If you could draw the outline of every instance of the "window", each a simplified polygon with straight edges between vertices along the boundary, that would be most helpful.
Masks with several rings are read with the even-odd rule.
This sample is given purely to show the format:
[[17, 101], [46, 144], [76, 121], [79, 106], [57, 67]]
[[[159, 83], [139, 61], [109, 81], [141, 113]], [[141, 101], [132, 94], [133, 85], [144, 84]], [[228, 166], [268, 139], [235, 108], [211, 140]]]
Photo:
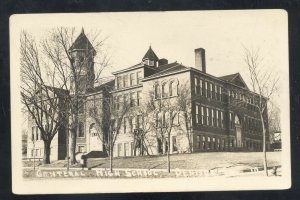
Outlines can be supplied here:
[[128, 86], [128, 75], [124, 75], [123, 78], [123, 86], [126, 87]]
[[211, 109], [211, 124], [213, 127], [215, 123], [214, 110], [215, 109]]
[[162, 86], [162, 95], [163, 99], [165, 97], [167, 97], [166, 84], [167, 83], [163, 83]]
[[198, 94], [198, 78], [195, 77], [194, 80], [195, 88], [195, 92], [194, 90], [195, 94]]
[[206, 139], [204, 135], [202, 138], [202, 149], [205, 150], [206, 148], [206, 147], [205, 143]]
[[207, 149], [210, 149], [211, 143], [210, 137], [207, 137], [207, 143], [208, 141]]
[[129, 120], [130, 132], [133, 133], [133, 119], [131, 118], [129, 118]]
[[210, 94], [211, 98], [215, 98], [214, 94], [215, 96], [214, 90], [214, 86], [211, 82], [210, 85], [210, 90], [211, 96]]
[[133, 107], [135, 106], [135, 93], [130, 93], [130, 106]]
[[161, 98], [160, 97], [161, 94], [160, 93], [160, 88], [158, 84], [156, 85], [155, 86], [155, 99]]
[[141, 104], [142, 96], [141, 95], [141, 91], [138, 91], [137, 94], [137, 106], [140, 106]]
[[199, 90], [201, 89], [199, 88], [202, 88], [201, 83], [202, 85], [202, 80], [198, 79], [200, 78], [195, 78], [195, 94], [198, 94], [203, 92]]
[[173, 87], [174, 83], [172, 80], [169, 85], [169, 95], [171, 96], [175, 95], [173, 93]]
[[216, 127], [219, 127], [219, 110], [216, 110]]
[[172, 150], [173, 152], [177, 151], [177, 147], [176, 136], [172, 136]]
[[203, 95], [203, 82], [200, 78], [199, 88], [200, 92], [200, 95]]
[[156, 127], [160, 127], [161, 120], [160, 117], [161, 116], [160, 113], [156, 113]]
[[223, 111], [219, 111], [221, 112], [221, 128], [224, 128], [224, 116]]
[[134, 116], [132, 119], [132, 133], [136, 128], [136, 118]]
[[130, 86], [133, 86], [135, 83], [135, 75], [136, 74], [132, 73], [130, 75]]
[[139, 72], [137, 72], [137, 84], [140, 84], [142, 78], [142, 74], [139, 70]]
[[118, 156], [123, 156], [122, 152], [123, 153], [122, 147], [122, 143], [120, 143], [116, 146], [118, 146]]
[[84, 125], [81, 121], [79, 124], [78, 137], [84, 137]]
[[209, 108], [206, 108], [206, 125], [209, 125], [210, 123], [209, 119], [210, 121], [209, 116], [210, 111], [209, 113]]
[[121, 82], [122, 84], [121, 80], [122, 82], [122, 77], [120, 76], [118, 77], [117, 78], [117, 89], [121, 88]]
[[204, 109], [202, 105], [201, 108], [201, 124], [204, 124]]
[[222, 101], [223, 100], [222, 95], [222, 87], [219, 87], [219, 100]]
[[126, 117], [125, 116], [123, 122], [124, 134], [127, 133], [127, 128], [128, 118]]
[[205, 97], [208, 97], [208, 84], [205, 80]]
[[199, 105], [196, 105], [196, 123], [199, 123]]
[[124, 143], [124, 154], [125, 156], [129, 156], [129, 143]]
[[218, 100], [219, 100], [218, 94], [218, 90], [219, 86], [215, 85], [215, 91], [214, 89], [215, 95], [215, 99]]
[[164, 112], [162, 115], [162, 126], [165, 127], [166, 125], [167, 116], [167, 112]]

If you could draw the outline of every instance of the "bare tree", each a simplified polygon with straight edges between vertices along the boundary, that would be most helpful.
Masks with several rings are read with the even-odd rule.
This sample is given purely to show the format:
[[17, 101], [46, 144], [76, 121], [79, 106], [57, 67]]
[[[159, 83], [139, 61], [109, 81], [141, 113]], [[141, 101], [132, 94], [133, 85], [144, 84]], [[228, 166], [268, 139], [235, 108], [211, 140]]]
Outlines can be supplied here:
[[[153, 120], [151, 123], [156, 126], [155, 127], [156, 138], [162, 142], [164, 147], [163, 150], [163, 154], [164, 152], [167, 156], [167, 169], [169, 173], [171, 168], [170, 163], [170, 148], [171, 134], [172, 130], [175, 125], [178, 125], [178, 121], [176, 123], [176, 119], [178, 120], [179, 110], [175, 100], [171, 98], [161, 98], [163, 97], [161, 96], [165, 94], [160, 94], [160, 91], [156, 91], [156, 94], [150, 93], [148, 99], [147, 99], [145, 104], [151, 111], [151, 113], [148, 113], [148, 117], [150, 116], [150, 120], [155, 118], [155, 124], [153, 124]], [[152, 118], [151, 116], [152, 114], [153, 116]]]
[[[109, 58], [103, 48], [105, 38], [101, 40], [99, 32], [90, 35], [90, 40], [85, 40], [84, 49], [79, 50], [72, 48], [75, 41], [75, 28], [60, 27], [51, 30], [47, 36], [42, 42], [43, 52], [56, 72], [55, 82], [58, 86], [70, 92], [67, 97], [66, 97], [69, 103], [69, 120], [70, 122], [68, 128], [71, 134], [70, 155], [71, 162], [72, 164], [76, 163], [76, 159], [75, 155], [76, 149], [76, 140], [79, 129], [79, 124], [80, 110], [84, 109], [85, 100], [84, 95], [87, 89], [93, 87], [100, 77], [102, 70], [108, 66], [109, 66]], [[85, 37], [83, 29], [79, 37]]]
[[273, 142], [277, 139], [275, 137], [275, 133], [280, 133], [281, 129], [280, 114], [280, 108], [274, 102], [270, 101], [268, 109], [268, 115], [269, 133], [271, 142]]
[[180, 85], [178, 89], [178, 95], [176, 105], [178, 107], [181, 116], [179, 117], [180, 123], [180, 128], [186, 136], [186, 137], [188, 140], [188, 151], [191, 153], [193, 151], [192, 134], [191, 130], [192, 128], [192, 114], [191, 110], [192, 106], [192, 101], [198, 100], [196, 98], [194, 99], [191, 98], [191, 90], [188, 84], [189, 83], [184, 83]]
[[111, 94], [106, 95], [108, 96], [103, 97], [100, 101], [102, 101], [102, 105], [100, 109], [97, 107], [93, 107], [98, 111], [92, 113], [91, 117], [95, 123], [95, 127], [97, 131], [97, 135], [104, 145], [105, 149], [108, 153], [110, 161], [110, 170], [112, 173], [113, 167], [113, 150], [115, 146], [115, 143], [120, 133], [120, 130], [124, 121], [125, 116], [129, 113], [130, 109], [130, 105], [128, 101], [124, 100], [120, 100], [118, 101], [114, 100]]
[[265, 70], [263, 64], [263, 58], [260, 54], [259, 49], [255, 50], [251, 50], [245, 47], [244, 48], [244, 61], [248, 69], [251, 83], [251, 86], [254, 93], [253, 94], [254, 105], [259, 113], [261, 123], [263, 140], [263, 163], [265, 174], [268, 175], [267, 167], [266, 144], [266, 135], [267, 130], [266, 125], [268, 121], [266, 112], [269, 101], [272, 95], [277, 91], [279, 78], [271, 69]]
[[[64, 104], [63, 96], [66, 92], [63, 90], [55, 87], [55, 72], [44, 63], [40, 54], [39, 47], [34, 39], [27, 33], [24, 30], [21, 34], [20, 44], [21, 43], [20, 49], [21, 57], [20, 63], [21, 67], [21, 79], [22, 83], [21, 88], [21, 92], [22, 102], [25, 106], [29, 115], [37, 126], [40, 131], [42, 140], [44, 141], [44, 156], [43, 160], [44, 164], [50, 163], [50, 147], [52, 139], [57, 133], [59, 129], [64, 127], [63, 125], [65, 122], [64, 109], [65, 105]], [[45, 73], [41, 72], [45, 69]]]

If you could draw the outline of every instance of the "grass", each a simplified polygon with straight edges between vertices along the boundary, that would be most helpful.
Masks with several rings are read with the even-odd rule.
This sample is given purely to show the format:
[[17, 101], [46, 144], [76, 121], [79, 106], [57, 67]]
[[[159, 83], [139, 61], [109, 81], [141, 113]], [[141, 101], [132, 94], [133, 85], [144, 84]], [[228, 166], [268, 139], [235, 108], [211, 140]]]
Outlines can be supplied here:
[[[263, 154], [260, 152], [212, 152], [208, 153], [179, 154], [170, 156], [171, 164], [171, 168], [173, 169], [177, 168], [182, 169], [213, 169], [219, 167], [223, 167], [237, 165], [245, 165], [253, 167], [259, 167], [263, 166]], [[167, 158], [164, 154], [163, 156], [154, 156], [132, 157], [122, 157], [113, 159], [113, 168], [131, 168], [154, 169], [165, 169], [167, 166]], [[109, 168], [109, 158], [99, 158], [95, 159], [88, 159], [87, 166], [89, 168]], [[281, 152], [267, 152], [268, 167], [279, 166], [281, 165]], [[55, 161], [50, 164], [46, 165], [41, 164], [38, 166], [45, 167], [67, 167], [67, 161]], [[28, 163], [24, 163], [24, 166], [33, 166]], [[77, 164], [69, 167], [81, 167]]]

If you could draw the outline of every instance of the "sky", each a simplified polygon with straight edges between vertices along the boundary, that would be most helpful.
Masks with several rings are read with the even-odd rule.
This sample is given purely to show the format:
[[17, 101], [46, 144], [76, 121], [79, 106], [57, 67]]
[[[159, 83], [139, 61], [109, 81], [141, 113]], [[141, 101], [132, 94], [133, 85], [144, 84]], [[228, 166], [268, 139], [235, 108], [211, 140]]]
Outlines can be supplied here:
[[159, 58], [165, 58], [172, 62], [176, 61], [190, 67], [194, 67], [194, 49], [202, 47], [206, 50], [206, 65], [207, 73], [217, 76], [225, 75], [239, 72], [248, 84], [249, 83], [247, 69], [243, 60], [244, 46], [250, 49], [260, 49], [261, 55], [264, 59], [263, 65], [281, 74], [282, 72], [286, 73], [288, 68], [288, 56], [287, 15], [284, 10], [244, 10], [242, 11], [187, 11], [165, 12], [133, 12], [66, 14], [46, 14], [24, 15], [14, 23], [19, 23], [18, 27], [26, 30], [30, 32], [38, 38], [43, 38], [49, 29], [60, 26], [75, 27], [79, 35], [83, 26], [85, 33], [96, 31], [101, 31], [101, 35], [108, 38], [105, 42], [105, 48], [108, 52], [111, 59], [112, 66], [103, 72], [103, 76], [108, 76], [114, 71], [132, 66], [140, 62], [150, 45]]

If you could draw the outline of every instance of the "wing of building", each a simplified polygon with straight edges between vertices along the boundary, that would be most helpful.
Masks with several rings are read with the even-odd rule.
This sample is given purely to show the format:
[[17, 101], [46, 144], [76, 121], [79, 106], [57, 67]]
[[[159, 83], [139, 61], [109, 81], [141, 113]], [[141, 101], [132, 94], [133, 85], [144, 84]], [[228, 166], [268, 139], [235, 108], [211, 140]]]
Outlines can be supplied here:
[[[92, 83], [94, 76], [93, 60], [90, 59], [86, 66], [83, 78], [86, 87], [83, 87], [84, 100], [84, 109], [80, 110], [79, 132], [77, 136], [77, 151], [87, 153], [98, 152], [98, 157], [107, 155], [105, 145], [109, 138], [109, 134], [117, 134], [113, 149], [113, 156], [157, 155], [166, 153], [169, 147], [171, 153], [222, 151], [262, 151], [262, 130], [259, 113], [255, 105], [258, 95], [250, 91], [243, 79], [239, 73], [218, 77], [206, 73], [205, 50], [200, 48], [194, 50], [195, 58], [195, 66], [189, 67], [177, 62], [169, 62], [164, 58], [159, 58], [150, 46], [143, 58], [137, 61], [137, 64], [114, 72], [112, 77], [96, 87]], [[75, 60], [80, 60], [82, 49], [92, 49], [88, 52], [93, 57], [96, 53], [83, 31], [70, 50]], [[112, 105], [113, 112], [121, 111], [121, 104], [130, 101], [130, 110], [123, 117], [116, 133], [104, 120], [112, 117], [112, 110], [106, 108]], [[146, 107], [150, 101], [157, 105], [166, 102], [170, 104], [178, 104], [178, 99], [183, 97], [182, 92], [186, 94], [186, 104], [184, 109], [178, 107], [178, 111], [157, 107], [150, 112], [145, 114]], [[170, 134], [162, 134], [171, 115], [173, 120]], [[99, 130], [96, 126], [95, 118], [91, 117], [94, 112], [98, 113], [97, 118], [103, 126]], [[265, 124], [268, 134], [268, 125], [266, 119]], [[267, 109], [264, 114], [267, 120]]]

